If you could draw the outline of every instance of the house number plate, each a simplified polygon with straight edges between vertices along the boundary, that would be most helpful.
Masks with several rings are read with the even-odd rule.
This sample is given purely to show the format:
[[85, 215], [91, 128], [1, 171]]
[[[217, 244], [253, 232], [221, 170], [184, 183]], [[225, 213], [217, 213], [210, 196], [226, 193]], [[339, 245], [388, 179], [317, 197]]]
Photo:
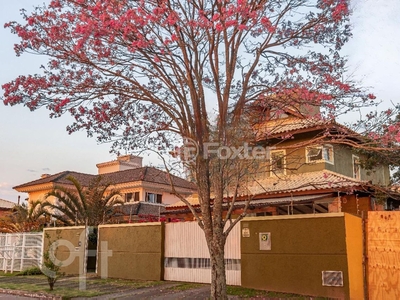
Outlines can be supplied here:
[[271, 250], [271, 233], [269, 232], [260, 232], [259, 235], [259, 250]]

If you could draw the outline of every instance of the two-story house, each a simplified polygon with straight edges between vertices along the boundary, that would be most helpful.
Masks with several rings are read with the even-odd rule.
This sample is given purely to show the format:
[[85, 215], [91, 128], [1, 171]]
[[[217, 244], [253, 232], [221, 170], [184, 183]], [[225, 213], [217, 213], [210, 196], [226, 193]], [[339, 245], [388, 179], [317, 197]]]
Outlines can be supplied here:
[[[360, 163], [360, 156], [352, 145], [360, 144], [364, 141], [362, 136], [338, 123], [324, 120], [320, 117], [319, 108], [311, 106], [303, 110], [284, 107], [280, 109], [264, 109], [262, 119], [253, 126], [256, 138], [256, 144], [260, 145], [269, 151], [267, 160], [260, 162], [261, 166], [256, 174], [249, 174], [247, 182], [240, 184], [245, 187], [239, 192], [238, 200], [235, 204], [235, 213], [240, 215], [245, 205], [245, 199], [252, 199], [247, 212], [249, 216], [264, 215], [299, 214], [311, 213], [346, 212], [361, 215], [363, 211], [375, 210], [382, 204], [375, 196], [375, 192], [389, 185], [390, 181], [389, 166], [378, 166], [373, 170], [364, 170]], [[171, 217], [189, 220], [193, 217], [183, 201], [168, 205], [165, 215]], [[194, 206], [198, 206], [198, 199], [190, 199]], [[228, 196], [225, 201], [231, 201]]]
[[[48, 192], [49, 192], [56, 186], [73, 187], [71, 182], [67, 178], [71, 176], [77, 179], [82, 186], [88, 186], [97, 176], [101, 176], [102, 182], [113, 184], [111, 188], [119, 190], [126, 203], [120, 209], [121, 218], [127, 221], [131, 220], [134, 215], [145, 214], [157, 215], [162, 211], [166, 205], [174, 203], [179, 200], [175, 193], [179, 194], [186, 197], [194, 193], [197, 189], [191, 182], [153, 167], [142, 166], [142, 158], [137, 156], [129, 155], [124, 156], [120, 156], [115, 160], [97, 164], [98, 171], [98, 175], [87, 174], [71, 171], [65, 171], [55, 174], [43, 174], [39, 179], [13, 187], [19, 192], [24, 192], [29, 194], [29, 201], [44, 201]], [[56, 199], [47, 199], [54, 202]]]

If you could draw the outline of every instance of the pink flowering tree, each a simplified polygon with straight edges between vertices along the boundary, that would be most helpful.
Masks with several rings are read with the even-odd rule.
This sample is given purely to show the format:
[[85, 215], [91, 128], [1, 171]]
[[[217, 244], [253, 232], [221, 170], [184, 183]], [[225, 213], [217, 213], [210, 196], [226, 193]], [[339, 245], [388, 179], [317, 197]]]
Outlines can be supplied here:
[[15, 47], [16, 55], [26, 52], [49, 57], [48, 65], [41, 67], [36, 75], [22, 76], [2, 86], [4, 93], [3, 100], [6, 105], [22, 104], [33, 110], [43, 106], [50, 110], [50, 117], [58, 117], [68, 112], [75, 120], [68, 128], [69, 132], [84, 130], [102, 142], [114, 141], [113, 150], [124, 149], [129, 150], [150, 147], [168, 152], [180, 145], [175, 142], [185, 140], [196, 145], [197, 155], [185, 163], [197, 185], [201, 214], [189, 206], [199, 225], [204, 231], [210, 254], [212, 278], [211, 299], [226, 299], [226, 284], [224, 262], [224, 245], [229, 232], [242, 216], [231, 220], [232, 209], [224, 210], [224, 197], [227, 185], [232, 186], [233, 177], [239, 182], [243, 173], [232, 176], [232, 166], [221, 160], [216, 160], [205, 153], [205, 144], [211, 141], [220, 145], [228, 145], [243, 135], [243, 124], [257, 118], [248, 114], [249, 107], [266, 99], [281, 99], [286, 106], [323, 106], [323, 112], [319, 118], [334, 118], [337, 114], [373, 103], [375, 96], [366, 94], [345, 78], [345, 60], [340, 54], [341, 47], [351, 38], [348, 0], [212, 0], [208, 1], [150, 0], [54, 0], [47, 6], [37, 7], [32, 13], [22, 12], [25, 20], [23, 24], [12, 22], [5, 24], [22, 40]]

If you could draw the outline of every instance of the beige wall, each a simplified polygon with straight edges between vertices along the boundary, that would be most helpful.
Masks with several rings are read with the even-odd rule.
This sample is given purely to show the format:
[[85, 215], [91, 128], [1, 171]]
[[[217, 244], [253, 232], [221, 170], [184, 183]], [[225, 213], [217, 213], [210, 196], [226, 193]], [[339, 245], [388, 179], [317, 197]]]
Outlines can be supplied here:
[[[359, 295], [363, 280], [362, 276], [356, 277], [363, 271], [359, 256], [362, 250], [358, 248], [362, 245], [361, 224], [357, 217], [349, 216], [343, 213], [331, 214], [305, 215], [249, 218], [245, 218], [241, 223], [242, 236], [241, 241], [241, 252], [242, 286], [250, 288], [336, 298], [349, 299], [350, 295]], [[322, 286], [322, 271], [343, 271], [343, 287]], [[271, 232], [271, 250], [260, 250], [260, 240], [259, 233]], [[351, 237], [351, 241], [345, 238], [347, 236]], [[347, 222], [348, 217], [353, 222]], [[352, 250], [348, 247], [357, 247]], [[348, 226], [354, 226], [351, 230]]]
[[38, 200], [42, 202], [46, 200], [46, 194], [52, 190], [50, 189], [46, 190], [43, 190], [31, 192], [27, 193], [29, 194], [29, 200], [30, 202], [34, 201], [38, 201]]
[[[86, 263], [86, 250], [85, 252], [86, 231], [84, 226], [77, 226], [73, 227], [66, 227], [46, 228], [44, 231], [44, 241], [43, 245], [44, 253], [49, 249], [49, 241], [55, 242], [57, 245], [55, 252], [56, 258], [61, 261], [61, 272], [64, 272], [68, 275], [74, 275], [83, 274]], [[48, 233], [49, 238], [45, 237]]]
[[161, 195], [163, 195], [162, 198], [163, 203], [168, 204], [172, 204], [177, 202], [181, 200], [176, 196], [170, 193], [165, 192]]
[[164, 224], [160, 223], [145, 223], [143, 224], [133, 224], [103, 225], [99, 226], [97, 273], [100, 276], [105, 276], [113, 278], [138, 279], [141, 280], [163, 280], [163, 274], [164, 238]]
[[114, 162], [116, 163], [105, 166], [103, 166], [97, 170], [99, 175], [109, 173], [120, 171], [128, 170], [131, 169], [141, 167], [139, 164], [135, 166], [124, 164], [118, 163], [120, 162]]

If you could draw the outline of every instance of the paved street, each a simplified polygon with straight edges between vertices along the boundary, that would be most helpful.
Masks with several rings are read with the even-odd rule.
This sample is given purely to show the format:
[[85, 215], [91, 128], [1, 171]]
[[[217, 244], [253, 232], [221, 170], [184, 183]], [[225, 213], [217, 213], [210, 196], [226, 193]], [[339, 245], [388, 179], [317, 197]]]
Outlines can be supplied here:
[[11, 300], [25, 300], [40, 299], [38, 298], [34, 298], [30, 297], [22, 296], [7, 294], [0, 294], [0, 299]]

